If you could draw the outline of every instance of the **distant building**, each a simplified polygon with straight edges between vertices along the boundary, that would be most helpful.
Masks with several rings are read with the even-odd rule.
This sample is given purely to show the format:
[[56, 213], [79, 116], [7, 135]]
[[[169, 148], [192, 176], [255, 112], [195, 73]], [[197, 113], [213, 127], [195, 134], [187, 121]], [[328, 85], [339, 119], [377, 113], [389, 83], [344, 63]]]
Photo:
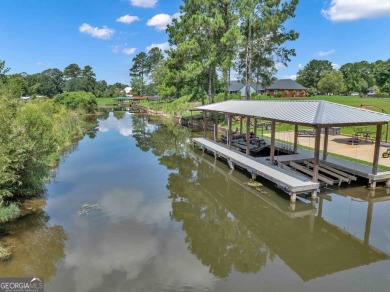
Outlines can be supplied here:
[[[238, 80], [234, 80], [236, 81], [230, 81], [228, 90], [229, 94], [233, 94], [240, 93], [240, 96], [246, 96], [245, 89], [245, 84]], [[255, 88], [252, 84], [250, 87], [250, 92], [251, 94], [256, 92]]]
[[125, 87], [124, 90], [126, 96], [131, 96], [132, 87]]
[[[307, 88], [294, 81], [290, 79], [280, 79], [275, 81], [269, 86], [263, 87], [259, 85], [258, 94], [276, 96], [278, 95], [279, 91], [283, 97], [290, 97], [294, 96], [298, 97], [307, 95]], [[237, 81], [231, 81], [229, 85], [229, 94], [234, 94], [239, 92], [241, 96], [245, 96], [245, 84], [240, 81], [236, 80]], [[256, 92], [256, 89], [254, 85], [250, 85], [250, 90], [251, 94]]]
[[269, 86], [263, 87], [259, 90], [258, 94], [266, 95], [277, 96], [279, 91], [283, 97], [290, 97], [295, 96], [299, 97], [308, 95], [307, 94], [307, 88], [303, 86], [295, 81], [291, 79], [278, 79], [280, 80], [276, 80]]

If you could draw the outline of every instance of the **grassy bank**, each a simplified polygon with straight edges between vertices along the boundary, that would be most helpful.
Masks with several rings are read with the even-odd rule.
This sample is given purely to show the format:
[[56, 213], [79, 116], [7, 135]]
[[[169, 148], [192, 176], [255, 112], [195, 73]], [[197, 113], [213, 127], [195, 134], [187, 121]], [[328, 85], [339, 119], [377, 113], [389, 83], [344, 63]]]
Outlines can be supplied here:
[[[259, 100], [323, 100], [349, 106], [368, 109], [372, 111], [390, 113], [390, 98], [373, 98], [354, 96], [334, 96], [320, 95], [318, 96], [300, 98], [275, 98], [267, 96], [259, 96], [255, 98]], [[190, 102], [188, 97], [183, 97], [176, 100], [162, 103], [144, 101], [136, 104], [145, 106], [155, 110], [160, 110], [168, 113], [172, 115], [177, 115], [185, 117], [189, 117], [192, 115], [201, 115], [201, 113], [192, 113], [189, 111], [195, 109], [195, 107], [200, 105], [200, 103]], [[356, 127], [345, 127], [341, 129], [341, 133], [344, 134], [351, 135], [355, 133]], [[291, 129], [292, 125], [278, 125], [277, 131], [285, 131]], [[363, 131], [372, 131], [374, 136], [376, 130], [376, 126], [364, 126]], [[384, 125], [383, 130], [382, 140], [386, 140], [385, 133], [387, 129]], [[234, 122], [232, 126], [234, 128], [239, 127], [239, 123]], [[390, 141], [390, 132], [389, 130], [387, 139]], [[222, 128], [227, 125], [221, 124]], [[264, 133], [268, 133], [270, 131], [264, 131]], [[245, 128], [245, 122], [244, 124], [244, 130]], [[258, 131], [262, 131], [259, 128]]]
[[90, 106], [93, 101], [89, 100], [84, 96], [80, 107], [72, 103], [74, 110], [70, 110], [61, 100], [39, 99], [27, 102], [8, 96], [5, 92], [0, 92], [0, 142], [0, 164], [2, 168], [0, 175], [0, 222], [12, 220], [20, 215], [20, 203], [28, 198], [40, 196], [43, 192], [44, 183], [48, 182], [50, 167], [58, 163], [60, 156], [78, 139], [82, 137], [86, 124], [83, 120], [83, 114], [87, 111], [86, 105]]

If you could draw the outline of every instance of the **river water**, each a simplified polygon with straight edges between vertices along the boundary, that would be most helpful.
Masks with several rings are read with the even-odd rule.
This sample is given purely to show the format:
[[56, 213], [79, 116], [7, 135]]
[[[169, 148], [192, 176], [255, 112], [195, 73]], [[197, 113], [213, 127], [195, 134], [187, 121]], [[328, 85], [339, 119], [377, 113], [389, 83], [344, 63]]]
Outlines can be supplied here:
[[390, 286], [390, 208], [389, 191], [383, 188], [372, 192], [359, 184], [341, 188], [333, 187], [322, 191], [316, 204], [301, 197], [295, 206], [290, 205], [289, 197], [265, 181], [259, 180], [264, 186], [257, 190], [246, 184], [250, 177], [244, 172], [230, 170], [225, 163], [192, 147], [190, 130], [167, 123], [162, 124], [155, 118], [128, 113], [112, 112], [99, 118], [96, 129], [87, 134], [68, 155], [63, 158], [47, 189], [46, 204], [43, 209], [1, 227], [0, 243], [12, 246], [13, 256], [11, 260], [0, 264], [0, 276], [17, 276], [44, 277], [46, 291], [307, 291], [388, 291]]

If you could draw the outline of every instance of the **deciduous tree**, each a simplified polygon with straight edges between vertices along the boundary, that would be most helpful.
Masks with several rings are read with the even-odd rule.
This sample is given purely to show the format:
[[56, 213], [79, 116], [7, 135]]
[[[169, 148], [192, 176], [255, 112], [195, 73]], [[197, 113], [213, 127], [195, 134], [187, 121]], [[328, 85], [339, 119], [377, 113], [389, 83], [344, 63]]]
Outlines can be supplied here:
[[331, 62], [327, 60], [317, 60], [313, 59], [301, 70], [299, 70], [297, 75], [297, 79], [296, 81], [302, 85], [308, 88], [312, 87], [318, 89], [318, 83], [324, 73], [328, 73], [334, 70], [333, 69]]
[[345, 92], [347, 88], [346, 87], [344, 81], [342, 72], [338, 71], [332, 71], [330, 72], [325, 72], [318, 83], [318, 89], [323, 92], [329, 94], [339, 94]]

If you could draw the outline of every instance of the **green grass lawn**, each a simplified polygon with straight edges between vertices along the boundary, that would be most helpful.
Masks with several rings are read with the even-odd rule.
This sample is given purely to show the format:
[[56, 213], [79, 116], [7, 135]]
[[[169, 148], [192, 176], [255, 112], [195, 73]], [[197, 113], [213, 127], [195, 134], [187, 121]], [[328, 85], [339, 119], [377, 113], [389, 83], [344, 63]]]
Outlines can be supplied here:
[[113, 98], [97, 98], [96, 101], [97, 99], [97, 103], [98, 105], [105, 104], [113, 104], [114, 102]]

